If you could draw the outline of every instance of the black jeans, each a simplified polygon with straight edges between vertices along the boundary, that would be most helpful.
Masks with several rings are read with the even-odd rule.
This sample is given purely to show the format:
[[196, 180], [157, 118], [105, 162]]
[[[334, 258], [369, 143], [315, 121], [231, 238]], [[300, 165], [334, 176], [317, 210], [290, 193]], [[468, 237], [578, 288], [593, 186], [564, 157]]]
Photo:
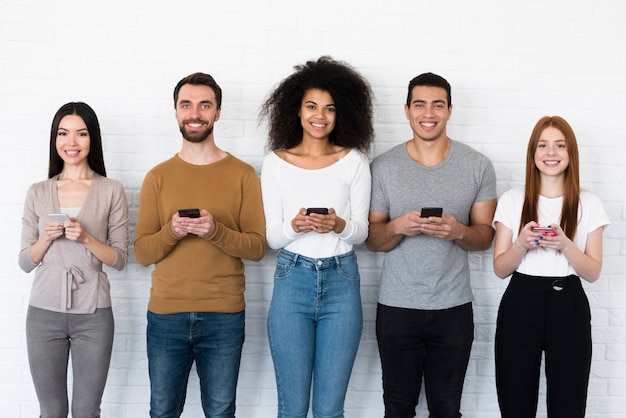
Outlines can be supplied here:
[[377, 309], [376, 330], [382, 367], [385, 411], [385, 418], [407, 418], [414, 417], [423, 377], [430, 418], [461, 418], [460, 405], [463, 385], [474, 335], [473, 314], [472, 304], [468, 303], [457, 307], [441, 310], [420, 310], [391, 307], [379, 304]]
[[542, 352], [545, 352], [545, 371], [547, 379], [547, 410], [549, 418], [584, 418], [591, 359], [591, 341], [590, 308], [579, 278], [575, 276], [561, 277], [537, 277], [515, 272], [504, 294], [499, 308], [495, 343], [496, 383], [502, 418], [532, 418], [536, 416]]

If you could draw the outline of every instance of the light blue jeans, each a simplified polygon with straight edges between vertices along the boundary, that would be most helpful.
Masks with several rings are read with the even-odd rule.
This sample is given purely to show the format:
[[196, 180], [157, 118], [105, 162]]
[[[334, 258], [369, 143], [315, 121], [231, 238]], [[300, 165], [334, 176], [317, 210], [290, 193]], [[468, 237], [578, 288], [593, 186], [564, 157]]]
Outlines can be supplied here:
[[313, 397], [312, 404], [313, 416], [317, 418], [343, 418], [345, 396], [361, 335], [363, 320], [360, 293], [360, 279], [356, 256], [353, 251], [339, 256], [319, 259], [308, 258], [282, 249], [278, 254], [274, 280], [274, 289], [268, 317], [268, 330], [269, 342], [275, 370], [278, 396], [278, 418], [306, 418], [313, 384]]
[[170, 314], [157, 314], [147, 311], [147, 347], [151, 390], [150, 413], [151, 418], [180, 418], [185, 403], [188, 378], [194, 360], [200, 382], [201, 400], [205, 418], [233, 418], [235, 413], [235, 400], [242, 348], [245, 336], [245, 312], [233, 313], [193, 312]]

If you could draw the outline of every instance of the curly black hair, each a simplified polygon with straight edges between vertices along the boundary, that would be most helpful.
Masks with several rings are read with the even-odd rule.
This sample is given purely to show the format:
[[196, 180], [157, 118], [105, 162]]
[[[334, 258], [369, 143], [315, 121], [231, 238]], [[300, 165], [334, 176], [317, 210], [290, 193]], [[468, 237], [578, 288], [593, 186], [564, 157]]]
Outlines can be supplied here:
[[310, 60], [303, 64], [294, 67], [295, 72], [283, 80], [269, 95], [262, 107], [260, 115], [261, 120], [267, 119], [269, 123], [268, 150], [288, 149], [294, 147], [302, 142], [303, 130], [299, 116], [302, 98], [308, 90], [317, 89], [327, 92], [332, 96], [336, 109], [336, 120], [335, 127], [329, 137], [330, 142], [342, 146], [358, 149], [363, 152], [367, 152], [374, 137], [373, 121], [373, 95], [369, 82], [347, 63], [335, 60], [328, 56], [323, 56], [316, 60]]

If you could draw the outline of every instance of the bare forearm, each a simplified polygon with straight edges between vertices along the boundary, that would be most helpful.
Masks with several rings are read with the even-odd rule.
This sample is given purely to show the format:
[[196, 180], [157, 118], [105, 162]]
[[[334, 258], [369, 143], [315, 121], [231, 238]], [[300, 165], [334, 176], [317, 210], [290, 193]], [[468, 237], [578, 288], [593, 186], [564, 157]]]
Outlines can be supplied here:
[[396, 247], [402, 240], [404, 236], [401, 234], [396, 232], [393, 227], [392, 221], [387, 222], [370, 223], [369, 228], [369, 234], [366, 242], [367, 248], [372, 251], [385, 252], [389, 251]]
[[86, 235], [82, 243], [97, 259], [108, 266], [111, 266], [116, 263], [117, 255], [116, 249], [98, 240], [89, 234], [84, 234]]
[[570, 243], [561, 251], [568, 261], [578, 276], [589, 282], [595, 282], [600, 276], [602, 265], [601, 261], [597, 260], [583, 252], [572, 243]]
[[459, 238], [455, 239], [455, 242], [462, 248], [467, 251], [483, 251], [489, 249], [491, 246], [495, 233], [494, 229], [490, 225], [480, 224], [482, 225], [462, 226], [462, 232]]
[[494, 256], [494, 272], [498, 277], [503, 279], [511, 275], [515, 271], [516, 271], [527, 251], [524, 247], [517, 242], [515, 242], [503, 253]]
[[48, 240], [42, 235], [29, 249], [29, 255], [34, 264], [39, 264], [43, 259], [43, 258], [50, 247], [53, 241]]

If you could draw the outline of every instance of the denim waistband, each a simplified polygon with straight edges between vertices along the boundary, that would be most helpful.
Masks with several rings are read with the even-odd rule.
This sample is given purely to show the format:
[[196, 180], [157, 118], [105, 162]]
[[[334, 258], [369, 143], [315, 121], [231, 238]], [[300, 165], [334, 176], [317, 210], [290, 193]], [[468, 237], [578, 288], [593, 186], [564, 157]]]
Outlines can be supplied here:
[[356, 254], [353, 249], [350, 252], [331, 257], [319, 258], [314, 258], [308, 257], [282, 249], [278, 253], [277, 257], [290, 261], [296, 265], [318, 269], [322, 269], [335, 267], [343, 263], [356, 261]]
[[512, 286], [518, 290], [532, 292], [563, 292], [568, 290], [568, 288], [582, 288], [580, 279], [577, 275], [561, 276], [535, 276], [523, 274], [524, 273], [514, 272], [509, 286]]

